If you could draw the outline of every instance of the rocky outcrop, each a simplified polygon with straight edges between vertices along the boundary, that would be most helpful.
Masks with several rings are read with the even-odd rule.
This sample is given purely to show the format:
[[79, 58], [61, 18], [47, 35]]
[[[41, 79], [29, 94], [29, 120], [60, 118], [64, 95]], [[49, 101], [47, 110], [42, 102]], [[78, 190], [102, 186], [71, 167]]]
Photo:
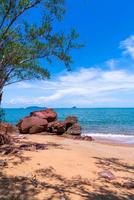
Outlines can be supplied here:
[[52, 110], [54, 109], [47, 109], [45, 110], [38, 111], [32, 112], [31, 112], [30, 116], [35, 116], [40, 118], [45, 119], [49, 122], [52, 122], [56, 120], [57, 118], [57, 113]]
[[77, 117], [73, 116], [69, 116], [63, 121], [58, 121], [57, 118], [57, 113], [52, 109], [48, 109], [39, 111], [31, 112], [30, 115], [22, 119], [17, 125], [18, 129], [19, 129], [20, 133], [25, 134], [32, 134], [44, 132], [44, 134], [53, 134], [60, 135], [64, 134], [75, 135], [81, 135], [81, 128], [79, 124], [78, 125], [78, 121]]
[[66, 123], [61, 121], [55, 121], [48, 124], [48, 130], [47, 128], [48, 132], [50, 132], [55, 133], [59, 135], [60, 135], [66, 132]]
[[29, 130], [29, 133], [32, 134], [39, 133], [45, 131], [45, 130], [47, 126], [42, 126], [34, 125], [36, 126], [32, 126]]
[[34, 116], [28, 116], [30, 117], [26, 117], [20, 121], [17, 125], [19, 129], [20, 132], [24, 134], [29, 133], [33, 134], [36, 133], [43, 132], [41, 131], [45, 131], [47, 130], [47, 126], [48, 124], [47, 120], [40, 117]]
[[73, 116], [68, 116], [65, 120], [66, 125], [67, 129], [78, 122], [78, 121], [77, 117]]
[[42, 133], [47, 134], [53, 134], [60, 135], [64, 134], [75, 135], [81, 135], [81, 128], [79, 124], [78, 125], [78, 121], [77, 117], [73, 116], [69, 116], [63, 121], [61, 121], [57, 120], [57, 113], [52, 109], [47, 109], [45, 110], [37, 111], [30, 113], [30, 116], [28, 116], [22, 119], [17, 125], [17, 126], [19, 129], [20, 133], [25, 134], [32, 134], [44, 132]]
[[[56, 112], [51, 109], [46, 109], [48, 110], [43, 110], [30, 113], [30, 115], [26, 117], [25, 117], [15, 126], [12, 125], [7, 123], [1, 122], [0, 125], [0, 145], [8, 144], [12, 144], [15, 139], [19, 139], [15, 137], [16, 133], [29, 134], [37, 134], [39, 133], [49, 135], [61, 135], [64, 137], [77, 140], [92, 141], [93, 139], [92, 137], [88, 136], [82, 136], [81, 134], [82, 130], [80, 124], [79, 126], [77, 117], [73, 116], [69, 116], [63, 121], [61, 121], [57, 120], [57, 116]], [[6, 150], [9, 152], [11, 151], [10, 147]], [[17, 148], [13, 151], [18, 152]], [[34, 147], [29, 147], [32, 148]]]
[[81, 135], [81, 127], [78, 123], [74, 123], [72, 126], [67, 129], [66, 134], [73, 135]]

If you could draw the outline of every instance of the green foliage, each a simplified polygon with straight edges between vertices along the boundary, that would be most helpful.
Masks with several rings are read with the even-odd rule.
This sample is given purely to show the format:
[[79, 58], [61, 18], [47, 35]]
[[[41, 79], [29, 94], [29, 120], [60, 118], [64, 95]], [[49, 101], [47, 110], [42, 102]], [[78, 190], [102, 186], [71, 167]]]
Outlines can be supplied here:
[[[61, 32], [55, 33], [53, 29], [53, 24], [54, 20], [62, 20], [65, 10], [64, 0], [4, 0], [0, 0], [0, 90], [2, 90], [4, 86], [8, 85], [12, 83], [24, 80], [37, 79], [44, 79], [50, 77], [49, 71], [40, 65], [40, 60], [43, 59], [50, 63], [56, 58], [63, 62], [68, 69], [70, 69], [70, 65], [72, 62], [72, 58], [70, 54], [71, 49], [79, 48], [82, 46], [75, 42], [79, 35], [73, 30], [67, 35]], [[25, 20], [25, 13], [29, 10], [33, 8], [37, 9], [38, 13], [38, 6], [41, 6], [43, 8], [42, 21], [38, 24], [34, 23], [32, 24]], [[24, 20], [20, 22], [19, 20], [22, 15]]]

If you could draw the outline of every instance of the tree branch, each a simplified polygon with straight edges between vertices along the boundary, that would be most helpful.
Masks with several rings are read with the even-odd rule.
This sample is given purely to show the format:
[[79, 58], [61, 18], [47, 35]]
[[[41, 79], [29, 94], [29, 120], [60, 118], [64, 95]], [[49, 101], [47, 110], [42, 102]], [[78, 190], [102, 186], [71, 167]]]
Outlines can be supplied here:
[[[10, 84], [21, 82], [22, 80], [22, 79], [14, 81], [8, 83], [3, 86], [5, 86], [12, 85]], [[23, 79], [23, 82], [24, 81], [28, 81], [33, 79], [31, 78], [27, 79]]]
[[10, 22], [6, 29], [5, 30], [2, 35], [2, 38], [5, 34], [6, 36], [6, 34], [10, 28], [14, 23], [17, 19], [19, 17], [26, 11], [31, 8], [35, 6], [41, 2], [41, 0], [34, 0], [36, 1], [30, 4], [24, 8], [17, 14], [16, 14]]
[[14, 70], [14, 68], [13, 68], [11, 69], [10, 70], [6, 75], [7, 76], [3, 77], [3, 82], [1, 78], [0, 86], [1, 84], [0, 89], [3, 84], [3, 88], [10, 75]]
[[4, 23], [6, 18], [7, 18], [8, 15], [12, 6], [12, 0], [10, 0], [8, 9], [2, 20], [1, 24], [0, 25], [0, 29], [1, 29]]
[[49, 54], [48, 52], [47, 54], [34, 56], [32, 57], [21, 61], [20, 64], [22, 64], [26, 62], [28, 62], [32, 60], [44, 58], [50, 55]]

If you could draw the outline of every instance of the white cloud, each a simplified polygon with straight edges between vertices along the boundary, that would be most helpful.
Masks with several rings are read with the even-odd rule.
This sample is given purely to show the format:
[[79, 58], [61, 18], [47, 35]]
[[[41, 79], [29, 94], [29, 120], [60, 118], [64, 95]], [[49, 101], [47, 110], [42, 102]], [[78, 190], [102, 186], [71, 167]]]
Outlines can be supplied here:
[[[29, 105], [38, 105], [55, 104], [60, 106], [60, 102], [65, 103], [73, 104], [86, 105], [86, 106], [91, 105], [98, 102], [104, 103], [107, 102], [118, 102], [118, 99], [116, 97], [109, 97], [110, 92], [114, 96], [114, 93], [118, 93], [122, 91], [130, 91], [134, 90], [134, 74], [130, 74], [130, 73], [124, 70], [119, 70], [105, 71], [100, 69], [92, 68], [91, 69], [81, 68], [79, 71], [75, 72], [69, 73], [63, 76], [61, 76], [55, 81], [45, 81], [39, 82], [34, 85], [32, 83], [30, 88], [30, 83], [28, 84], [29, 88], [28, 86], [29, 91], [33, 88], [35, 93], [40, 90], [40, 92], [41, 96], [23, 97], [16, 97], [7, 102], [9, 106], [10, 105], [18, 104]], [[43, 91], [45, 95], [43, 97], [42, 95]], [[50, 88], [52, 91], [52, 93], [50, 93]], [[24, 86], [23, 83], [22, 86]]]
[[16, 84], [16, 87], [19, 89], [28, 89], [33, 88], [33, 85], [29, 83], [25, 82], [20, 82]]
[[[5, 91], [5, 99], [4, 106], [18, 106], [39, 105], [43, 105], [53, 107], [69, 107], [74, 105], [82, 107], [94, 106], [104, 106], [106, 105], [111, 106], [115, 105], [119, 106], [122, 104], [123, 106], [127, 103], [128, 106], [131, 101], [131, 106], [134, 98], [134, 72], [127, 70], [123, 69], [120, 62], [120, 58], [118, 59], [111, 59], [105, 62], [103, 68], [102, 65], [96, 67], [88, 68], [82, 67], [78, 70], [74, 72], [70, 72], [65, 74], [60, 74], [58, 78], [54, 80], [27, 82], [22, 82], [8, 87]], [[124, 54], [129, 54], [134, 59], [134, 36], [132, 36], [127, 39], [121, 42], [121, 46]]]
[[109, 69], [113, 70], [116, 69], [119, 63], [119, 61], [115, 59], [111, 59], [107, 61], [106, 60], [106, 65], [107, 65]]
[[130, 55], [134, 60], [134, 35], [131, 36], [125, 40], [120, 43], [120, 47], [123, 49], [123, 53], [127, 55]]

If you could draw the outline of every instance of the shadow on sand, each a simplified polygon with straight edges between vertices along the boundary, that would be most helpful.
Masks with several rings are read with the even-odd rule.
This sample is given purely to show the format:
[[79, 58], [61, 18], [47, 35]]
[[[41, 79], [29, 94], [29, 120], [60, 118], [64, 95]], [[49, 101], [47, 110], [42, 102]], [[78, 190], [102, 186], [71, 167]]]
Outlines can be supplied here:
[[126, 172], [134, 174], [134, 165], [128, 165], [128, 164], [123, 162], [116, 158], [104, 158], [94, 157], [92, 158], [96, 159], [96, 165], [97, 163], [98, 167], [103, 168], [101, 167], [108, 169], [110, 169], [115, 171], [119, 171]]
[[[133, 195], [129, 190], [127, 193], [123, 192], [121, 194], [117, 194], [114, 190], [111, 190], [108, 184], [101, 180], [101, 184], [96, 183], [98, 182], [93, 182], [92, 180], [84, 179], [79, 176], [68, 179], [55, 172], [54, 168], [50, 167], [45, 169], [41, 169], [35, 172], [36, 176], [34, 177], [15, 177], [7, 176], [3, 173], [1, 171], [0, 176], [0, 199], [3, 200], [39, 200], [41, 199], [37, 196], [42, 193], [42, 197], [41, 200], [57, 200], [55, 199], [64, 200], [75, 200], [76, 197], [79, 197], [79, 199], [86, 200], [133, 200]], [[47, 192], [51, 190], [51, 193]], [[37, 176], [38, 178], [35, 177]]]
[[[73, 200], [77, 199], [84, 200], [133, 200], [134, 198], [133, 191], [125, 188], [120, 185], [117, 181], [111, 181], [107, 182], [105, 179], [101, 179], [97, 177], [95, 180], [91, 179], [84, 179], [80, 176], [73, 177], [69, 179], [57, 173], [53, 166], [48, 168], [40, 169], [35, 171], [33, 176], [29, 177], [17, 176], [16, 177], [12, 176], [8, 176], [4, 173], [4, 169], [0, 169], [0, 200], [59, 200]], [[132, 174], [134, 167], [126, 164], [115, 158], [104, 158], [94, 157], [96, 165], [97, 165], [98, 169], [108, 169], [116, 171], [121, 171], [126, 172]], [[45, 149], [50, 148], [63, 148], [62, 146], [56, 145], [52, 143], [47, 144], [27, 143], [23, 143], [21, 153], [26, 150], [28, 152], [29, 145], [33, 147], [43, 148], [43, 144]], [[31, 158], [23, 158], [23, 154], [14, 154], [17, 156], [20, 156], [20, 164], [26, 160]], [[119, 191], [117, 194], [117, 190]]]
[[37, 198], [35, 198], [35, 194], [36, 196], [38, 192], [31, 183], [30, 179], [29, 179], [25, 177], [19, 177], [6, 176], [4, 173], [0, 172], [0, 200], [37, 200]]
[[[56, 149], [63, 149], [62, 145], [57, 144], [55, 143], [49, 142], [45, 144], [43, 143], [39, 143], [23, 141], [22, 143], [22, 141], [18, 141], [18, 142], [8, 145], [4, 145], [0, 146], [0, 155], [2, 159], [4, 156], [8, 156], [8, 158], [12, 157], [10, 160], [11, 163], [11, 160], [14, 165], [18, 165], [26, 161], [28, 161], [31, 159], [28, 155], [27, 157], [22, 154], [26, 151], [34, 151], [47, 150], [51, 148]], [[15, 159], [16, 157], [17, 161]]]

